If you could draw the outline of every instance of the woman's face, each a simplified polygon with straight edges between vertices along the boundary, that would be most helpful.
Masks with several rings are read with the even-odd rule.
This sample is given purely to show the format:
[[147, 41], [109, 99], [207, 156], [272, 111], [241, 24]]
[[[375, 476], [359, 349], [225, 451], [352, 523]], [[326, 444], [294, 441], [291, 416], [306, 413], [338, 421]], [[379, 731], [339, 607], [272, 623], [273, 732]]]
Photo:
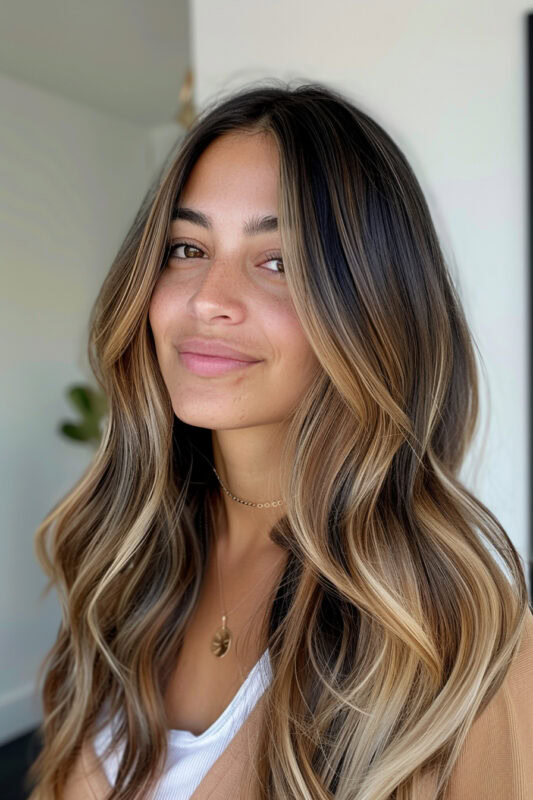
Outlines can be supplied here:
[[[264, 134], [231, 133], [218, 138], [199, 157], [182, 192], [178, 205], [184, 217], [172, 220], [169, 258], [159, 277], [150, 302], [149, 319], [154, 337], [158, 361], [176, 416], [188, 424], [213, 430], [252, 427], [285, 421], [320, 366], [297, 319], [283, 271], [280, 234], [273, 219], [278, 217], [278, 154], [273, 140]], [[229, 361], [220, 357], [187, 354], [183, 351], [202, 351], [204, 345], [225, 345], [240, 352], [240, 360]], [[247, 230], [267, 216], [258, 232]], [[186, 344], [190, 338], [204, 340], [198, 343]]]

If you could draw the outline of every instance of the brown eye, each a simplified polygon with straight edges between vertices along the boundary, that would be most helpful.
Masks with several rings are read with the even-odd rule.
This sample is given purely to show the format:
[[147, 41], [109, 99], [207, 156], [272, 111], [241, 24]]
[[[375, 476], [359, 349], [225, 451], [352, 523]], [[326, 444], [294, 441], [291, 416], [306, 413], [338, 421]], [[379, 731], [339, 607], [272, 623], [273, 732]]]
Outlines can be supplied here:
[[279, 265], [277, 269], [268, 269], [268, 271], [274, 272], [274, 274], [284, 275], [284, 270], [283, 261], [280, 255], [275, 253], [273, 254], [267, 254], [265, 263], [270, 263], [275, 262]]
[[[178, 242], [171, 245], [169, 252], [169, 257], [175, 257], [183, 259], [202, 257], [197, 254], [204, 252], [200, 248], [193, 244], [186, 242]], [[177, 249], [182, 248], [182, 247], [186, 249], [184, 251], [185, 255], [180, 255], [176, 254]], [[191, 250], [193, 252], [191, 255]]]

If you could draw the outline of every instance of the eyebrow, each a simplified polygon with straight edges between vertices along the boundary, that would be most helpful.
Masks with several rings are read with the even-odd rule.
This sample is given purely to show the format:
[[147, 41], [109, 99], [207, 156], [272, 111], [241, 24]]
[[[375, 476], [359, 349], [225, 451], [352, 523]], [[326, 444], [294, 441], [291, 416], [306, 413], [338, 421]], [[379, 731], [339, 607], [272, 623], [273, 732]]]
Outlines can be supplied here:
[[[243, 231], [245, 235], [254, 235], [264, 233], [278, 231], [278, 217], [271, 215], [264, 216], [254, 216], [245, 221]], [[187, 207], [175, 207], [172, 216], [172, 220], [181, 219], [203, 227], [211, 231], [213, 227], [212, 219], [207, 215], [197, 210]]]

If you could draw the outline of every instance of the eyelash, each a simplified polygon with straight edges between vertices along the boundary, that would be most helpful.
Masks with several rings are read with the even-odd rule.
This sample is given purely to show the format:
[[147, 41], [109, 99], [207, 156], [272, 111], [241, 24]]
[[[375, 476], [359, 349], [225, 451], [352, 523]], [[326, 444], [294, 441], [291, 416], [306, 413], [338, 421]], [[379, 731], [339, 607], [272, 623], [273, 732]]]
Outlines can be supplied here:
[[[192, 242], [184, 240], [180, 240], [172, 243], [169, 248], [167, 259], [169, 259], [176, 248], [183, 245], [191, 247], [202, 252], [203, 252], [202, 248]], [[266, 261], [279, 261], [283, 266], [283, 260], [276, 252], [265, 254]], [[275, 275], [283, 275], [285, 274], [284, 270], [276, 272], [272, 270], [266, 270]], [[185, 258], [175, 256], [183, 260], [192, 260]]]

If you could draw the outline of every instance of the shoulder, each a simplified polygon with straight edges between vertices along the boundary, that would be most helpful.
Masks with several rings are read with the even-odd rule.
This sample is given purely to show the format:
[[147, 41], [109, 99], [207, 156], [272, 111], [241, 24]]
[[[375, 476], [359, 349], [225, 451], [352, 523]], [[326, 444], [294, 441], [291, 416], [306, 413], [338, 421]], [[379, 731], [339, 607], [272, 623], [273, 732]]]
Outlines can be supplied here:
[[490, 800], [533, 800], [533, 613], [528, 608], [522, 631], [521, 639], [501, 686], [471, 726], [454, 768], [450, 781], [450, 800], [458, 800], [462, 798]]
[[91, 741], [87, 740], [81, 750], [66, 783], [61, 800], [105, 800], [111, 788], [95, 752]]

